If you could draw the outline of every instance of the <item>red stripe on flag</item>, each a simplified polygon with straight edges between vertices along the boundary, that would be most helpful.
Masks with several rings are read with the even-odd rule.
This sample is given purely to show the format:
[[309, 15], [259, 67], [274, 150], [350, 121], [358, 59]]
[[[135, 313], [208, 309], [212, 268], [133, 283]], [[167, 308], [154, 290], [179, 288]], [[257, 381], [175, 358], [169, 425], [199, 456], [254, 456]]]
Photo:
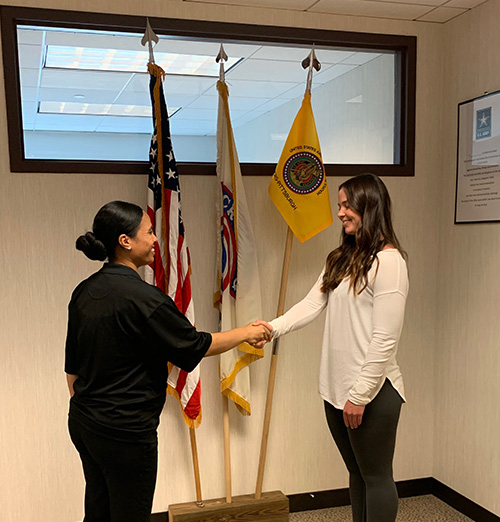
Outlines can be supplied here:
[[179, 373], [177, 381], [176, 390], [179, 394], [179, 396], [181, 395], [186, 382], [187, 377], [188, 373], [181, 369]]
[[190, 304], [191, 292], [190, 278], [186, 276], [182, 289], [182, 302], [183, 300], [185, 310], [184, 313], [186, 312], [189, 305]]
[[201, 384], [199, 380], [196, 387], [184, 410], [187, 416], [191, 418], [196, 418], [199, 411], [199, 407], [201, 395]]
[[155, 253], [154, 270], [155, 284], [162, 292], [166, 293], [166, 288], [165, 273], [163, 267], [161, 256], [161, 247], [157, 242], [155, 245]]

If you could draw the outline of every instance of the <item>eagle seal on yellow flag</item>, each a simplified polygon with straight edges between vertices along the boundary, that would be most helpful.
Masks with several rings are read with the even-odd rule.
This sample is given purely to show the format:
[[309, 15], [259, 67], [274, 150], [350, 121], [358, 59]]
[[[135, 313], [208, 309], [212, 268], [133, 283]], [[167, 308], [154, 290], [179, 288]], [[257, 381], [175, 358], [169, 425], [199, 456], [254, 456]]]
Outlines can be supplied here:
[[326, 177], [321, 155], [321, 151], [312, 109], [310, 92], [306, 92], [300, 109], [293, 123], [269, 187], [269, 195], [288, 225], [300, 242], [304, 242], [329, 226], [333, 220]]

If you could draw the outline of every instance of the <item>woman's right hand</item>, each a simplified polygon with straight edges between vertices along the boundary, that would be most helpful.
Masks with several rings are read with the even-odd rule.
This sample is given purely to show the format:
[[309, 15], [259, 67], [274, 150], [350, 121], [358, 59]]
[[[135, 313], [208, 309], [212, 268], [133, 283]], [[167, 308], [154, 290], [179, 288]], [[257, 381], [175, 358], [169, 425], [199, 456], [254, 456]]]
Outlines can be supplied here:
[[222, 332], [212, 333], [212, 342], [205, 356], [211, 356], [223, 353], [245, 342], [259, 349], [263, 347], [266, 343], [270, 341], [272, 337], [271, 333], [272, 329], [271, 325], [263, 321], [256, 321], [245, 326]]
[[266, 343], [270, 341], [272, 337], [271, 333], [273, 329], [271, 325], [264, 321], [261, 320], [250, 323], [244, 327], [245, 330], [246, 342], [257, 348], [262, 348]]
[[357, 405], [353, 403], [349, 400], [347, 400], [344, 407], [343, 411], [343, 415], [344, 423], [347, 428], [356, 429], [361, 425], [365, 407], [364, 405]]

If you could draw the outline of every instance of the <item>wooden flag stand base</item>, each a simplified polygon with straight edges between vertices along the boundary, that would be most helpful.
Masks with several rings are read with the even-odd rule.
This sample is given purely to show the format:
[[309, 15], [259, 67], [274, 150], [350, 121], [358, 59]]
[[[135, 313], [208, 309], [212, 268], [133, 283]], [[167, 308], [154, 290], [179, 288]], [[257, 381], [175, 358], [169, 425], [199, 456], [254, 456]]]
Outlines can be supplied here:
[[263, 492], [260, 499], [256, 499], [254, 494], [232, 497], [232, 503], [227, 503], [225, 498], [204, 501], [202, 508], [195, 502], [182, 503], [170, 505], [168, 510], [169, 522], [289, 522], [289, 500], [281, 491]]

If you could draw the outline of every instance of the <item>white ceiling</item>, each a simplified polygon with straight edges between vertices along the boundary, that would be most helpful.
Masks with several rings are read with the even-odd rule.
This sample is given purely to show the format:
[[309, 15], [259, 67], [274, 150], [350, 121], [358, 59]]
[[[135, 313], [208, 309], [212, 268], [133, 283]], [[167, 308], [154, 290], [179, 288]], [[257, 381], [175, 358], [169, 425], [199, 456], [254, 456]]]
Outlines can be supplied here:
[[[86, 48], [144, 50], [140, 44], [141, 36], [110, 35], [54, 31], [32, 28], [18, 31], [24, 130], [151, 133], [152, 127], [151, 117], [108, 116], [99, 115], [42, 113], [39, 108], [50, 105], [43, 102], [96, 104], [129, 105], [150, 108], [149, 77], [148, 73], [52, 68], [44, 67], [46, 48], [53, 45], [78, 46]], [[293, 99], [303, 97], [307, 72], [300, 65], [309, 52], [308, 48], [266, 46], [228, 43], [223, 46], [230, 57], [237, 57], [241, 60], [226, 72], [226, 78], [230, 91], [230, 104], [233, 126], [237, 127]], [[163, 82], [168, 108], [180, 108], [170, 119], [172, 134], [191, 135], [214, 135], [216, 130], [218, 95], [216, 89], [217, 78], [197, 76], [167, 75]], [[313, 87], [317, 87], [378, 57], [381, 53], [318, 49], [315, 51], [322, 66], [320, 73], [314, 73]], [[213, 56], [215, 61], [221, 43], [199, 42], [161, 38], [154, 51], [164, 52]]]
[[187, 3], [192, 2], [200, 3], [259, 7], [279, 9], [296, 10], [306, 12], [335, 14], [355, 16], [361, 16], [429, 22], [444, 23], [489, 0], [180, 0]]

